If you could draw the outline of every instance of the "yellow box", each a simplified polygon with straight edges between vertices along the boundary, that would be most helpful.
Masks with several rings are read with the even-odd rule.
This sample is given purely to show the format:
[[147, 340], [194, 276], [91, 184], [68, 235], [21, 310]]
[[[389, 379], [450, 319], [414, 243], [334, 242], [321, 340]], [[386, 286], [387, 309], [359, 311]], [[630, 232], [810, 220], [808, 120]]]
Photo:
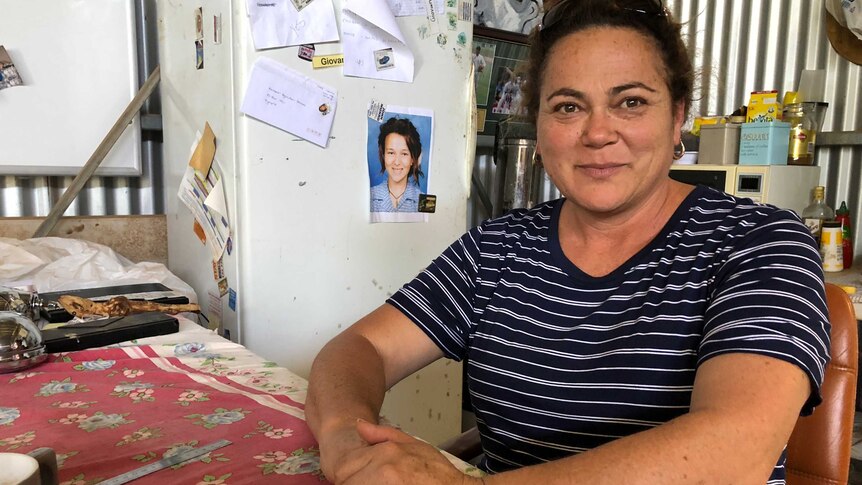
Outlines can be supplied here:
[[782, 117], [782, 113], [781, 104], [778, 99], [778, 90], [772, 90], [770, 91], [756, 91], [751, 93], [747, 110], [746, 122], [768, 122], [781, 121]]

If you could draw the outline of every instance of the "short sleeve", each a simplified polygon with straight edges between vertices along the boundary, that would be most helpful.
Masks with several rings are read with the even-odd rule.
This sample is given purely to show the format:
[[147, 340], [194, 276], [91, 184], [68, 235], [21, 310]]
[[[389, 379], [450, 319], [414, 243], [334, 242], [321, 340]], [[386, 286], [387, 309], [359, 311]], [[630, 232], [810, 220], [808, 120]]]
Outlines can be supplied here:
[[460, 361], [466, 354], [475, 313], [474, 306], [479, 270], [479, 241], [482, 235], [482, 226], [471, 230], [451, 245], [423, 271], [386, 301], [396, 307], [416, 324], [434, 341], [447, 357]]
[[811, 385], [811, 393], [802, 410], [803, 415], [808, 414], [822, 401], [820, 393], [825, 367], [829, 359], [830, 327], [825, 299], [824, 280], [819, 252], [809, 231], [794, 215], [780, 209], [759, 223], [749, 227], [742, 221], [731, 252], [716, 274], [712, 298], [706, 312], [704, 332], [699, 351], [698, 365], [715, 356], [735, 352], [749, 352], [773, 357], [797, 365], [808, 375]]

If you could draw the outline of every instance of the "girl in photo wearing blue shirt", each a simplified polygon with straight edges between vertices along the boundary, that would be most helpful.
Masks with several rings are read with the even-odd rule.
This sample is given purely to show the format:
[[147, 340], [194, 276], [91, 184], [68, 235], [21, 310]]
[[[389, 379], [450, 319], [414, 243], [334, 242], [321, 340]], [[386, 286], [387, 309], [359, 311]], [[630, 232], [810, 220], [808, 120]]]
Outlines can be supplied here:
[[370, 196], [371, 212], [417, 212], [420, 192], [419, 178], [425, 175], [421, 170], [422, 147], [419, 132], [410, 120], [399, 118], [390, 118], [381, 127], [378, 139], [378, 150], [381, 172], [387, 174], [386, 180], [372, 187]]

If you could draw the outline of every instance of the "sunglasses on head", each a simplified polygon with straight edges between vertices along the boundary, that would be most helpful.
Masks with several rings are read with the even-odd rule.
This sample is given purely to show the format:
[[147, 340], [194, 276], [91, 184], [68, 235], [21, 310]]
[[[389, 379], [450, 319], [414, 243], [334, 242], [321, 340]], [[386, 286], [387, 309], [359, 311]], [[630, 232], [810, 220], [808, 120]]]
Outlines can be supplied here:
[[[622, 10], [638, 14], [660, 16], [666, 16], [667, 12], [662, 3], [662, 0], [616, 0], [612, 2]], [[560, 0], [543, 15], [539, 30], [545, 30], [550, 28], [560, 20], [566, 17], [573, 10], [577, 8], [580, 0]]]

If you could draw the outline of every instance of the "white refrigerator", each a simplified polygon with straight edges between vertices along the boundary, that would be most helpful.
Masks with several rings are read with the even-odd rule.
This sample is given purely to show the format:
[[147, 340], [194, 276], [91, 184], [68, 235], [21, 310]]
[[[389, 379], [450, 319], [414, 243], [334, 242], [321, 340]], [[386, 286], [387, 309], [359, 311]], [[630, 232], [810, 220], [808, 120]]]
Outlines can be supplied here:
[[[256, 50], [246, 0], [158, 0], [158, 26], [170, 269], [194, 287], [205, 313], [218, 320], [230, 337], [262, 356], [307, 377], [314, 355], [330, 338], [379, 305], [464, 232], [474, 141], [470, 45], [472, 25], [466, 16], [453, 19], [450, 7], [467, 8], [472, 2], [448, 2], [434, 15], [395, 17], [406, 43], [416, 59], [413, 83], [344, 76], [343, 67], [313, 68], [311, 62], [298, 58], [298, 46]], [[436, 195], [436, 211], [419, 223], [371, 223], [369, 212], [369, 172], [367, 162], [368, 105], [372, 100], [385, 105], [420, 108], [433, 111], [433, 146], [426, 148], [433, 161], [427, 173], [427, 192]], [[337, 90], [337, 102], [331, 134], [325, 148], [240, 112], [253, 64], [263, 56]], [[222, 297], [214, 275], [212, 254], [193, 232], [193, 215], [176, 196], [197, 137], [208, 122], [216, 139], [215, 162], [222, 171], [233, 247], [222, 259], [229, 292]], [[403, 381], [387, 395], [383, 416], [434, 444], [460, 432], [461, 365], [442, 360]], [[343, 53], [345, 45], [341, 41], [315, 44], [315, 55]], [[334, 11], [341, 33], [343, 0], [334, 0]]]

